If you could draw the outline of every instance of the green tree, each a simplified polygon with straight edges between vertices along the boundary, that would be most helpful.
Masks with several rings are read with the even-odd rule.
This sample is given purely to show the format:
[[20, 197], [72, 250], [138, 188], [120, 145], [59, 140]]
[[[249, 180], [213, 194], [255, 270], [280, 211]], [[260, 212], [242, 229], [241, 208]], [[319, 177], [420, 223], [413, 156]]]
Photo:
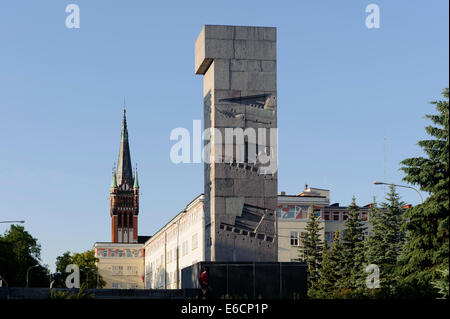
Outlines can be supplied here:
[[322, 242], [320, 233], [323, 228], [314, 212], [314, 204], [310, 208], [309, 220], [305, 228], [305, 232], [304, 236], [302, 240], [301, 248], [299, 249], [300, 255], [300, 259], [307, 264], [308, 272], [308, 289], [313, 289], [319, 278], [319, 272], [322, 259], [322, 248], [323, 244]]
[[80, 283], [84, 283], [89, 288], [100, 288], [105, 287], [106, 283], [98, 272], [98, 268], [96, 264], [100, 259], [96, 258], [93, 250], [89, 250], [81, 253], [74, 253], [72, 254], [68, 251], [62, 255], [57, 257], [56, 262], [56, 270], [62, 274], [62, 279], [58, 286], [65, 287], [65, 281], [67, 277], [70, 273], [66, 273], [66, 267], [71, 264], [77, 264], [80, 270]]
[[403, 287], [406, 291], [407, 296], [416, 297], [437, 297], [437, 290], [431, 283], [442, 276], [438, 269], [448, 268], [449, 248], [449, 195], [448, 191], [449, 183], [448, 167], [449, 153], [449, 91], [447, 87], [443, 92], [444, 100], [430, 102], [436, 107], [437, 114], [425, 115], [433, 124], [425, 127], [426, 132], [430, 135], [430, 139], [422, 140], [418, 142], [426, 156], [405, 159], [400, 163], [403, 165], [402, 169], [406, 175], [403, 179], [408, 183], [419, 186], [421, 190], [431, 194], [424, 203], [409, 209], [405, 212], [406, 221], [404, 229], [407, 235], [406, 243], [399, 262], [399, 272], [403, 279]]
[[382, 203], [380, 210], [377, 206], [375, 200], [372, 204], [369, 212], [371, 228], [371, 235], [366, 238], [365, 245], [365, 265], [374, 264], [378, 266], [380, 271], [380, 289], [370, 290], [370, 295], [377, 297], [389, 297], [392, 291], [392, 287], [396, 281], [395, 271], [398, 258], [404, 243], [404, 234], [401, 230], [403, 209], [404, 203], [400, 201], [400, 197], [396, 191], [395, 186], [391, 185], [389, 193], [386, 196], [386, 202]]
[[26, 275], [29, 267], [37, 265], [37, 267], [33, 268], [28, 272], [29, 276], [29, 287], [47, 287], [49, 283], [48, 271], [46, 266], [40, 264], [41, 259], [40, 255], [41, 247], [36, 238], [26, 231], [23, 226], [15, 225], [11, 225], [9, 230], [5, 232], [3, 236], [0, 234], [0, 275], [7, 281], [9, 286], [25, 287], [26, 283]]
[[340, 278], [338, 269], [339, 261], [341, 254], [341, 247], [339, 239], [339, 234], [337, 230], [334, 234], [334, 239], [330, 249], [327, 249], [327, 243], [325, 239], [322, 256], [322, 262], [319, 274], [320, 275], [317, 283], [314, 288], [310, 291], [307, 292], [311, 298], [316, 298], [325, 299], [334, 298], [336, 289], [336, 283]]
[[340, 277], [337, 283], [338, 288], [345, 292], [343, 297], [347, 297], [347, 291], [354, 293], [353, 292], [364, 287], [365, 278], [362, 272], [364, 261], [364, 232], [366, 228], [360, 218], [359, 209], [355, 202], [355, 198], [353, 197], [351, 205], [347, 208], [349, 209], [347, 218], [344, 224], [344, 228], [341, 242], [342, 250], [339, 261], [338, 268], [340, 273]]
[[55, 289], [51, 289], [49, 294], [48, 299], [92, 299], [94, 298], [93, 294], [86, 291], [86, 286], [84, 283], [80, 285], [80, 287], [76, 293], [72, 291], [58, 291]]
[[440, 299], [448, 299], [449, 297], [449, 266], [447, 262], [446, 266], [444, 263], [438, 271], [440, 274], [432, 283], [433, 287], [438, 290], [438, 292], [440, 295]]

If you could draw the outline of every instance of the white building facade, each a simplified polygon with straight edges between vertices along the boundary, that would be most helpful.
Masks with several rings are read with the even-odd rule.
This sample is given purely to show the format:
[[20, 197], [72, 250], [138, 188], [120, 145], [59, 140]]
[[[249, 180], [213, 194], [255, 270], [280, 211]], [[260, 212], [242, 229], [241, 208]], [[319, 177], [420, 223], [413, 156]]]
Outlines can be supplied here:
[[181, 287], [181, 269], [201, 261], [205, 261], [205, 249], [204, 234], [205, 224], [203, 195], [199, 195], [182, 211], [145, 243], [144, 247], [145, 255], [145, 288], [150, 289], [176, 289]]
[[144, 289], [144, 245], [136, 243], [118, 243], [98, 242], [94, 244], [94, 252], [95, 256], [98, 260], [97, 265], [99, 273], [107, 284], [102, 288], [113, 289]]

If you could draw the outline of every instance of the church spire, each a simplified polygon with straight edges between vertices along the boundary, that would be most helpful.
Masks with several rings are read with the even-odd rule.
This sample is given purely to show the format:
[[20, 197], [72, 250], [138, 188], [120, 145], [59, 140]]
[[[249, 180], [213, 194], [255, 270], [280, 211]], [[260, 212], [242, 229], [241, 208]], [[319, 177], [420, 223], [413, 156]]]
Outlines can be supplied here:
[[138, 177], [137, 164], [136, 165], [134, 179], [134, 183], [133, 187], [134, 189], [138, 189], [139, 187]]
[[112, 189], [117, 188], [117, 182], [115, 168], [115, 164], [113, 170], [112, 174], [112, 178], [111, 187]]
[[122, 125], [120, 146], [119, 157], [117, 171], [117, 184], [120, 186], [125, 183], [131, 188], [133, 181], [131, 161], [128, 138], [128, 134], [126, 118], [126, 111], [124, 107], [123, 114], [123, 121]]

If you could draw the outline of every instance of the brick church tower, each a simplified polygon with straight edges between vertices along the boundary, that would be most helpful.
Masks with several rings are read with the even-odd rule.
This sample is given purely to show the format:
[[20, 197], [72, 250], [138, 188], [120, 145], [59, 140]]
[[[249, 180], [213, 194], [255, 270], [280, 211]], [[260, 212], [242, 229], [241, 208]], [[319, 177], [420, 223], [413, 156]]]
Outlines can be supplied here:
[[110, 194], [110, 209], [112, 233], [111, 241], [114, 243], [136, 243], [138, 238], [138, 224], [139, 202], [139, 187], [137, 169], [133, 177], [130, 153], [129, 147], [127, 125], [126, 120], [126, 112], [124, 108], [119, 157], [117, 169], [114, 169], [112, 179]]

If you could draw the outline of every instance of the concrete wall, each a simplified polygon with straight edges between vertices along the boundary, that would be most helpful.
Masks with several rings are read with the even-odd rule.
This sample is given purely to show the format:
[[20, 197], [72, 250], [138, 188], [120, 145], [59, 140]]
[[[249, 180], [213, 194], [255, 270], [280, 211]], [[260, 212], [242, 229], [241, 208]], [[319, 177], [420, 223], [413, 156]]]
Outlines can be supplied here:
[[[214, 129], [224, 138], [226, 128], [256, 129], [277, 127], [276, 79], [276, 28], [205, 25], [195, 43], [195, 73], [203, 75], [204, 113], [204, 127]], [[224, 143], [218, 133], [211, 138], [210, 164], [205, 163], [205, 209], [206, 213], [205, 244], [205, 259], [213, 261], [277, 261], [277, 252], [275, 218], [275, 211], [277, 204], [277, 173], [264, 174], [264, 164], [251, 162], [240, 163], [235, 159], [226, 158], [230, 163], [218, 162], [224, 159], [224, 150], [229, 146], [233, 147], [238, 142]], [[267, 145], [267, 150], [275, 159], [277, 150], [275, 143]], [[245, 142], [252, 144], [248, 135]]]

